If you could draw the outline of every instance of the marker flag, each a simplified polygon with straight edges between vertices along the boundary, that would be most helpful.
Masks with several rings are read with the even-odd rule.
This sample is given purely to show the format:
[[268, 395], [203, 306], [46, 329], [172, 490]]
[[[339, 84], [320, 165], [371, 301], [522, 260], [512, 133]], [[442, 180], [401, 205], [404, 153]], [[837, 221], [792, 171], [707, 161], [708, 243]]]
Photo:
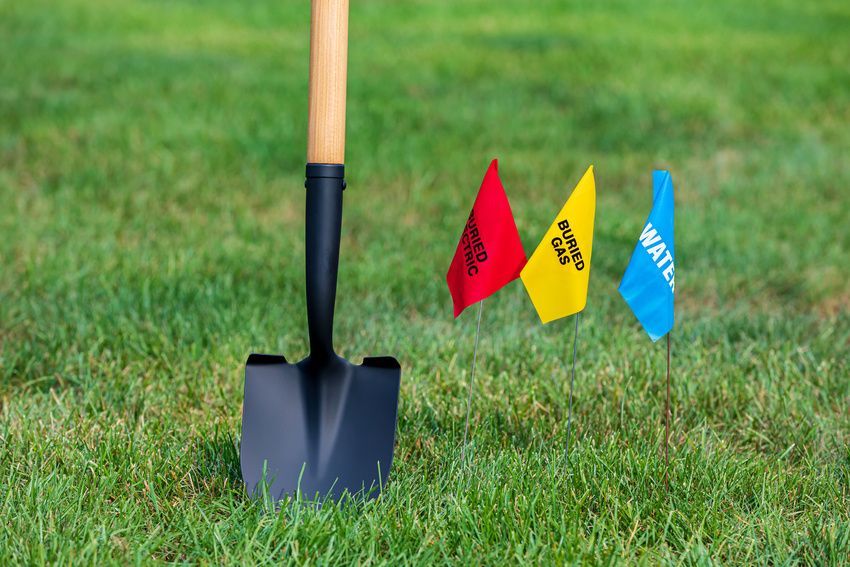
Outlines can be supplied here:
[[475, 201], [466, 223], [446, 277], [447, 282], [453, 301], [455, 318], [467, 307], [484, 299], [518, 277], [527, 260], [512, 213], [510, 205], [498, 174], [496, 158], [487, 170]]
[[672, 180], [669, 172], [664, 170], [654, 170], [653, 175], [653, 206], [619, 287], [619, 291], [645, 330], [653, 341], [657, 341], [672, 329], [674, 322], [674, 293], [675, 289], [674, 270], [675, 261], [674, 246], [674, 193]]
[[542, 322], [546, 323], [581, 311], [586, 305], [591, 259], [595, 211], [595, 181], [592, 164], [585, 173], [539, 244], [521, 273], [523, 283]]

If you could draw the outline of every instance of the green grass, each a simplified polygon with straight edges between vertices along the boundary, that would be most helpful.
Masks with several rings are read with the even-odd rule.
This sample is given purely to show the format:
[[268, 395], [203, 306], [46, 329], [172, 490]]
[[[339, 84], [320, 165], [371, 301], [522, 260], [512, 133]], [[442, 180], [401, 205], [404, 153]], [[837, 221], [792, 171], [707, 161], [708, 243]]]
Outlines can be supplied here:
[[[282, 352], [293, 361], [307, 353], [303, 282], [303, 165], [305, 158], [309, 2], [0, 0], [0, 563], [294, 562], [314, 564], [508, 563], [841, 564], [850, 558], [850, 116], [850, 7], [844, 0], [747, 2], [377, 1], [352, 1], [346, 205], [336, 333], [337, 349], [350, 358], [390, 353], [402, 360], [403, 372], [395, 468], [381, 499], [360, 505], [288, 508], [278, 514], [245, 497], [238, 462], [244, 360], [249, 352]], [[458, 465], [475, 313], [454, 320], [443, 276], [488, 160], [496, 157], [529, 253], [589, 162], [597, 165], [598, 205], [590, 299], [581, 330], [570, 473], [562, 469], [571, 320], [540, 326], [520, 284], [513, 283], [485, 305], [473, 417], [471, 465]], [[650, 205], [652, 167], [671, 168], [677, 192], [677, 323], [673, 336], [673, 423], [669, 497], [663, 492], [663, 347], [645, 336], [615, 290]]]

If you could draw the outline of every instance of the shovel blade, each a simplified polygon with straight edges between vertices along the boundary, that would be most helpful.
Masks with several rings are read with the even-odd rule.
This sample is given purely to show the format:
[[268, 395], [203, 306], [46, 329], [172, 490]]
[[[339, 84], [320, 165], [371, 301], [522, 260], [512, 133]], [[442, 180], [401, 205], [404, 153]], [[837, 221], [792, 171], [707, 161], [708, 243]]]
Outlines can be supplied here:
[[320, 364], [308, 358], [296, 364], [288, 364], [283, 356], [251, 354], [246, 365], [240, 458], [243, 478], [249, 493], [256, 496], [266, 486], [270, 497], [276, 500], [298, 493], [307, 500], [330, 498], [336, 500], [345, 494], [375, 497], [387, 480], [393, 457], [401, 370], [398, 362], [392, 357], [365, 358], [362, 365], [354, 365], [336, 356]]

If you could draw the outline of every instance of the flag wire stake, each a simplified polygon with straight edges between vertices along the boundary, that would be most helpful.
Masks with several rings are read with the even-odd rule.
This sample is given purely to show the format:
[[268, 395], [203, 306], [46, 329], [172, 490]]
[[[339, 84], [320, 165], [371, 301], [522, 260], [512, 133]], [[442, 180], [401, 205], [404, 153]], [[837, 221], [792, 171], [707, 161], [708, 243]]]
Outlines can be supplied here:
[[479, 340], [481, 321], [484, 300], [479, 301], [479, 308], [473, 354], [471, 373], [468, 385], [468, 391], [467, 408], [461, 458], [462, 462], [465, 462], [465, 455], [467, 444], [470, 420], [471, 406], [472, 397], [478, 346]]
[[665, 474], [664, 478], [665, 484], [665, 491], [669, 497], [668, 471], [669, 473], [669, 428], [670, 406], [670, 364], [671, 342], [670, 333], [668, 331], [667, 336], [666, 378], [666, 395], [665, 418]]
[[565, 450], [565, 467], [568, 468], [569, 464], [568, 458], [569, 450], [571, 426], [574, 381], [575, 373], [577, 349], [577, 344], [579, 323], [580, 311], [575, 316], [575, 325], [573, 351], [569, 395], [568, 421], [567, 426]]

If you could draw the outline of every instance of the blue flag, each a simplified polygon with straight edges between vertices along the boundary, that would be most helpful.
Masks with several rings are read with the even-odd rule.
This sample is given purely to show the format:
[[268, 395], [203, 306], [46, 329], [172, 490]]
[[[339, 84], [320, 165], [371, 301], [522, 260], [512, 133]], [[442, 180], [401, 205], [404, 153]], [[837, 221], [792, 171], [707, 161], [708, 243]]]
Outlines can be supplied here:
[[656, 169], [653, 173], [653, 206], [619, 287], [619, 291], [653, 341], [657, 341], [672, 329], [674, 322], [674, 293], [675, 289], [674, 270], [675, 261], [674, 244], [674, 201], [672, 180], [669, 171]]

